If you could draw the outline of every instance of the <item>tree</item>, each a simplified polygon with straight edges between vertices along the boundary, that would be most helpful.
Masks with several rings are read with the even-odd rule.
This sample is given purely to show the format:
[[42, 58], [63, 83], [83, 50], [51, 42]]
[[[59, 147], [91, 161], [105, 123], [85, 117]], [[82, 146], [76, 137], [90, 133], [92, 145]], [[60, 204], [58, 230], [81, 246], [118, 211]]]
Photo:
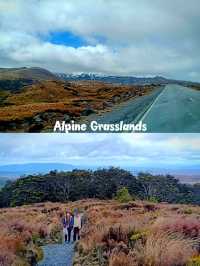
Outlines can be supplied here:
[[140, 185], [142, 188], [142, 192], [141, 197], [148, 200], [152, 198], [153, 198], [159, 201], [176, 202], [180, 192], [180, 186], [179, 181], [172, 176], [168, 175], [164, 176], [165, 175], [152, 175], [148, 173], [139, 173], [138, 178]]
[[64, 172], [52, 171], [50, 173], [46, 174], [31, 175], [22, 177], [14, 181], [7, 182], [5, 186], [0, 191], [0, 207], [4, 207], [15, 206], [32, 203], [50, 201], [54, 202], [56, 201], [60, 202], [73, 201], [88, 198], [111, 199], [116, 195], [123, 200], [130, 200], [130, 196], [135, 196], [138, 198], [157, 201], [165, 201], [171, 203], [183, 203], [200, 204], [200, 184], [189, 185], [187, 184], [182, 184], [172, 176], [168, 175], [152, 175], [148, 173], [141, 173], [136, 177], [126, 170], [112, 167], [108, 169], [99, 169], [95, 171], [76, 170]]
[[128, 189], [126, 187], [122, 187], [124, 188], [119, 189], [116, 194], [116, 198], [119, 202], [124, 203], [131, 201], [132, 199], [131, 194], [130, 196]]

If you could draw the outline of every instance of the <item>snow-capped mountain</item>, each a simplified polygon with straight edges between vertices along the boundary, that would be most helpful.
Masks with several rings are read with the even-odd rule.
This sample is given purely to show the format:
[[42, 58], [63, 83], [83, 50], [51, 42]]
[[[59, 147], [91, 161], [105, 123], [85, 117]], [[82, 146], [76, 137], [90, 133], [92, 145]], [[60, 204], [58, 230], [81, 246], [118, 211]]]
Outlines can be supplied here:
[[102, 74], [88, 73], [81, 73], [77, 74], [71, 73], [67, 74], [63, 73], [56, 73], [56, 75], [60, 78], [68, 80], [68, 79], [77, 80], [77, 79], [82, 80], [95, 80], [99, 78], [103, 78], [106, 77], [106, 76]]
[[58, 73], [54, 74], [61, 79], [69, 81], [78, 81], [83, 80], [88, 81], [92, 80], [106, 82], [112, 83], [127, 84], [139, 84], [137, 85], [146, 84], [165, 84], [170, 82], [171, 81], [163, 77], [158, 76], [154, 77], [142, 77], [124, 76], [104, 75], [101, 74], [89, 73], [72, 74]]

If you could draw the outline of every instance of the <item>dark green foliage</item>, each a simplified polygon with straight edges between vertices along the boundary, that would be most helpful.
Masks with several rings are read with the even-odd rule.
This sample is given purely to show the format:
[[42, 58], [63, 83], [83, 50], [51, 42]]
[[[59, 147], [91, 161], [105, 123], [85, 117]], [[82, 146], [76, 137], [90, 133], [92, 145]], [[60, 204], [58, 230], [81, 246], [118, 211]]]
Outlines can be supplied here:
[[132, 200], [133, 199], [129, 193], [128, 189], [126, 187], [122, 187], [124, 188], [119, 189], [116, 194], [116, 199], [121, 203], [126, 203]]
[[4, 90], [1, 90], [0, 88], [0, 107], [6, 106], [5, 105], [5, 103], [4, 103], [8, 96], [9, 96], [9, 92]]
[[118, 168], [111, 168], [107, 169], [99, 169], [95, 171], [77, 170], [62, 172], [52, 171], [48, 174], [30, 175], [26, 177], [23, 177], [13, 182], [9, 182], [4, 186], [0, 192], [0, 207], [16, 206], [25, 204], [48, 201], [57, 202], [62, 202], [73, 201], [81, 199], [89, 198], [110, 199], [116, 196], [117, 192], [125, 186], [132, 197], [159, 202], [163, 201], [173, 203], [185, 203], [200, 204], [200, 184], [190, 185], [182, 184], [172, 176], [168, 175], [152, 175], [148, 173], [141, 173], [136, 177], [129, 172]]
[[165, 176], [161, 175], [152, 175], [148, 173], [139, 173], [138, 178], [140, 185], [142, 188], [142, 198], [146, 199], [150, 199], [154, 198], [155, 200], [160, 201], [175, 202], [177, 198], [177, 196], [180, 192], [179, 185], [179, 181], [172, 176], [168, 175]]
[[33, 80], [29, 79], [11, 79], [7, 80], [3, 79], [4, 80], [0, 80], [0, 90], [4, 90], [16, 92], [25, 86], [30, 85], [31, 85], [35, 82]]

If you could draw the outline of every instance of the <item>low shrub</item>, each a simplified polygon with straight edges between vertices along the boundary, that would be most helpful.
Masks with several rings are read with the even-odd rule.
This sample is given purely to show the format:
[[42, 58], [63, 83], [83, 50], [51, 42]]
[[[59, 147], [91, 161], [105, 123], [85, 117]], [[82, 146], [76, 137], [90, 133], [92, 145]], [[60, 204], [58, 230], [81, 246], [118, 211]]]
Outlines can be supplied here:
[[195, 257], [191, 258], [187, 264], [187, 266], [200, 266], [200, 256], [193, 256]]
[[124, 188], [119, 189], [116, 194], [116, 199], [121, 203], [126, 203], [132, 200], [133, 200], [133, 199], [129, 193], [128, 189], [126, 187], [122, 187]]
[[137, 232], [136, 232], [133, 234], [132, 235], [130, 238], [131, 241], [136, 241], [140, 239], [146, 238], [149, 232], [147, 231], [139, 231]]
[[120, 253], [113, 252], [110, 257], [109, 264], [109, 266], [136, 266], [138, 265], [134, 258], [130, 255], [128, 255], [123, 252], [118, 252]]
[[183, 212], [184, 214], [188, 214], [189, 215], [193, 213], [192, 209], [188, 208], [186, 209], [184, 209]]
[[195, 246], [197, 241], [191, 239], [187, 239], [179, 235], [173, 234], [169, 232], [163, 232], [165, 233], [150, 234], [147, 238], [145, 245], [143, 247], [139, 242], [139, 245], [136, 244], [135, 249], [135, 255], [140, 265], [147, 266], [169, 266], [176, 265], [185, 266], [188, 261], [190, 257], [196, 254]]
[[187, 217], [178, 216], [174, 216], [172, 217], [164, 218], [162, 217], [158, 218], [153, 227], [155, 231], [169, 231], [182, 234], [182, 235], [193, 238], [200, 238], [200, 220], [196, 217], [191, 217], [193, 216]]

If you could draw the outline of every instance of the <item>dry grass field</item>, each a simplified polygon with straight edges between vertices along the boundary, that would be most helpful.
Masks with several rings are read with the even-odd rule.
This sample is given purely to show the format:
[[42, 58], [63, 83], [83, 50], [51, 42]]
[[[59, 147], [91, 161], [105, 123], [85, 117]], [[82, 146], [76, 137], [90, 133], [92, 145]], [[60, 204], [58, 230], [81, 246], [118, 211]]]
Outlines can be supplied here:
[[196, 206], [167, 204], [168, 203], [154, 203], [142, 201], [134, 201], [127, 203], [119, 203], [113, 200], [108, 201], [92, 200], [83, 200], [67, 204], [55, 203], [41, 203], [14, 208], [0, 209], [0, 265], [26, 266], [31, 265], [31, 261], [34, 259], [38, 260], [42, 258], [42, 253], [40, 245], [47, 243], [58, 242], [61, 240], [61, 227], [60, 218], [63, 212], [67, 209], [72, 210], [76, 208], [85, 213], [86, 221], [82, 229], [81, 236], [81, 240], [77, 243], [74, 261], [74, 265], [89, 266], [101, 265], [118, 266], [200, 266], [200, 207]]
[[0, 130], [9, 131], [44, 131], [50, 127], [52, 129], [56, 120], [61, 120], [68, 121], [73, 120], [77, 121], [93, 113], [99, 113], [110, 110], [115, 105], [130, 99], [150, 93], [154, 88], [154, 86], [126, 86], [116, 85], [92, 81], [72, 82], [68, 82], [56, 80], [49, 80], [47, 81], [41, 81], [34, 84], [25, 86], [20, 90], [16, 92], [6, 91], [2, 90], [0, 93], [0, 121], [2, 129]]

